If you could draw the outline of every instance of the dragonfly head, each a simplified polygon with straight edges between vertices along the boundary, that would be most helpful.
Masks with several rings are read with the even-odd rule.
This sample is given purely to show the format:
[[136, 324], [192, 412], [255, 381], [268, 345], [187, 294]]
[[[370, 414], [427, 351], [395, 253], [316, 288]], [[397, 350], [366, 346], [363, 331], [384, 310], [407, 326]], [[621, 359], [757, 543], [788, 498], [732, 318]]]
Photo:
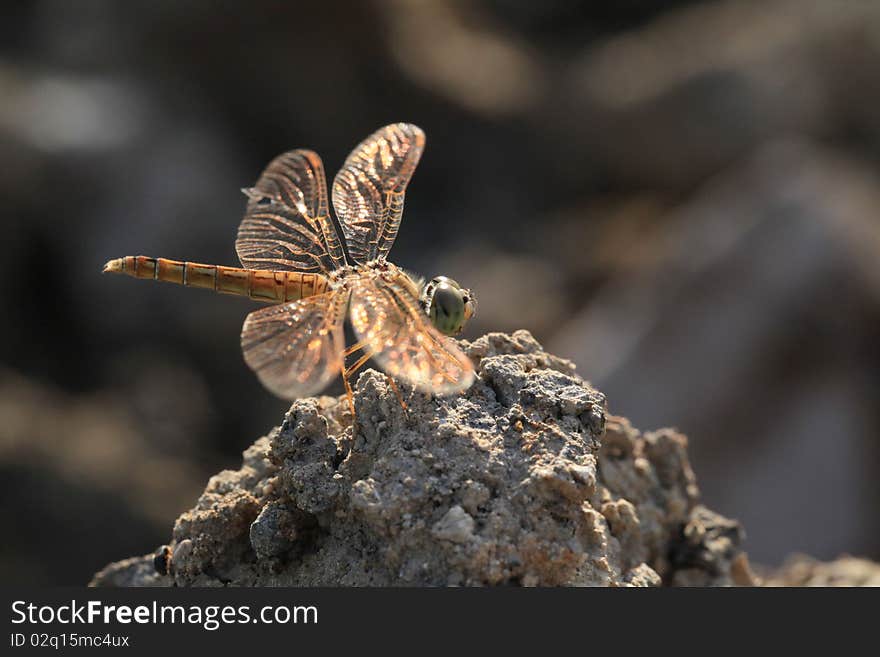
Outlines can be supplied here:
[[420, 297], [421, 304], [435, 328], [445, 335], [452, 336], [458, 335], [463, 329], [468, 320], [473, 316], [476, 310], [476, 299], [470, 290], [462, 288], [457, 282], [444, 276], [437, 276], [432, 279], [423, 287]]

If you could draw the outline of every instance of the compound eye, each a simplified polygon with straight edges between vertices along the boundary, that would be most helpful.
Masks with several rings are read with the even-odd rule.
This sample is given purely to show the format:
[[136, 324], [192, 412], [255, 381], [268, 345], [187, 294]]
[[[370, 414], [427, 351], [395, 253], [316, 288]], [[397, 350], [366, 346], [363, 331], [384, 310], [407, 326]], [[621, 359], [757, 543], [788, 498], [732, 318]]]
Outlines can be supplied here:
[[465, 310], [465, 303], [462, 292], [458, 287], [451, 285], [446, 278], [437, 284], [431, 297], [428, 314], [433, 324], [438, 330], [446, 335], [456, 335], [461, 332], [466, 321]]
[[445, 276], [436, 276], [430, 280], [430, 285], [436, 287], [445, 284], [453, 287], [460, 290], [461, 286], [454, 280]]

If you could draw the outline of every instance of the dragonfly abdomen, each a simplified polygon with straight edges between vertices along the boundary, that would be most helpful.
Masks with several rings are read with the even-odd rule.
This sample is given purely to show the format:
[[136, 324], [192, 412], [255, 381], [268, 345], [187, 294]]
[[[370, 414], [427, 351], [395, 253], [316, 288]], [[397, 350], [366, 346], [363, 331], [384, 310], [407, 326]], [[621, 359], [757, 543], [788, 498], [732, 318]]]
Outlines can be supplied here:
[[142, 256], [128, 256], [107, 262], [103, 272], [120, 273], [136, 278], [163, 281], [190, 287], [209, 289], [226, 294], [249, 297], [255, 300], [270, 303], [283, 303], [323, 293], [327, 290], [328, 280], [320, 274], [288, 271], [256, 270], [188, 262]]

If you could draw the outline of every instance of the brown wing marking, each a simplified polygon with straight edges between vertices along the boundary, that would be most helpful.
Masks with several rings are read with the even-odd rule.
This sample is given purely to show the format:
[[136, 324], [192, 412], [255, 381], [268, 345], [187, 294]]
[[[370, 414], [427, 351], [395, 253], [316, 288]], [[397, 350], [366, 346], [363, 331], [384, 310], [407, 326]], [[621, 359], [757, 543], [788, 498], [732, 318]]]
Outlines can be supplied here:
[[261, 269], [328, 273], [346, 263], [340, 241], [328, 212], [326, 181], [321, 158], [310, 150], [294, 150], [276, 157], [265, 170], [253, 188], [243, 190], [249, 198], [245, 216], [240, 225], [236, 242], [236, 249], [243, 266], [250, 269]]
[[398, 123], [381, 128], [358, 145], [351, 153], [333, 183], [333, 204], [343, 231], [350, 256], [356, 262], [363, 263], [387, 254], [395, 240], [402, 216], [405, 191], [423, 151], [425, 140], [423, 130], [411, 124]]
[[292, 399], [309, 396], [322, 390], [340, 371], [343, 360], [344, 340], [343, 323], [347, 301], [347, 292], [332, 291], [289, 303], [267, 307], [253, 312], [247, 316], [242, 330], [241, 341], [245, 361], [267, 388], [281, 398]]

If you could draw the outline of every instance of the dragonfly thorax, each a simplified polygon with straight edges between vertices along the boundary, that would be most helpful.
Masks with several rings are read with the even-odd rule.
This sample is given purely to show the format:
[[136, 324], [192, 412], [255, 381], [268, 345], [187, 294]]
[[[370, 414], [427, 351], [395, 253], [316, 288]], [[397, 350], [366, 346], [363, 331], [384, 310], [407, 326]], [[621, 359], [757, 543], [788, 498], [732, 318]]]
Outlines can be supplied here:
[[[351, 282], [358, 279], [373, 279], [381, 277], [389, 281], [397, 280], [401, 275], [406, 276], [405, 272], [384, 258], [378, 258], [362, 264], [342, 266], [329, 273], [330, 289], [343, 289], [351, 287]], [[415, 288], [415, 295], [419, 290]]]

